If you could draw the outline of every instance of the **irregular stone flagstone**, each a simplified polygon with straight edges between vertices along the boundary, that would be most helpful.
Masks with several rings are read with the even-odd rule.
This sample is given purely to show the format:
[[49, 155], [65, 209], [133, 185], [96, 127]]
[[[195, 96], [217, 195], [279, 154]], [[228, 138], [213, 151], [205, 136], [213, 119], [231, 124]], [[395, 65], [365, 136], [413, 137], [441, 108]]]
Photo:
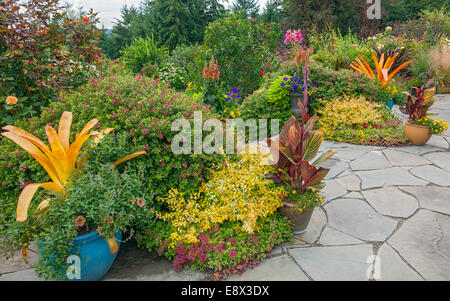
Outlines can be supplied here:
[[195, 281], [204, 280], [206, 275], [201, 272], [185, 269], [180, 272], [176, 272], [173, 268], [173, 264], [167, 260], [154, 254], [142, 249], [139, 249], [135, 241], [129, 241], [120, 248], [118, 256], [108, 273], [103, 280], [119, 281]]
[[365, 241], [383, 241], [393, 233], [397, 225], [396, 221], [390, 218], [382, 216], [366, 203], [364, 201], [356, 199], [338, 199], [325, 205], [325, 209], [327, 213], [328, 221], [328, 226], [332, 227], [342, 232]]
[[32, 268], [32, 265], [36, 264], [38, 262], [39, 258], [38, 254], [30, 251], [28, 254], [27, 263], [24, 260], [21, 252], [17, 252], [14, 256], [14, 257], [7, 260], [2, 256], [0, 256], [0, 275], [2, 274], [25, 270]]
[[405, 152], [418, 155], [422, 155], [427, 153], [441, 151], [446, 151], [443, 149], [439, 148], [429, 145], [419, 146], [411, 145], [407, 145], [409, 146], [405, 146], [395, 147], [391, 149], [396, 150], [401, 152]]
[[352, 192], [351, 192], [343, 197], [343, 198], [358, 199], [363, 199], [363, 197], [361, 193], [359, 192], [354, 191]]
[[382, 151], [372, 151], [359, 158], [355, 160], [350, 163], [351, 169], [355, 171], [364, 170], [374, 170], [388, 168], [392, 167], [392, 166], [387, 160]]
[[300, 239], [308, 243], [313, 243], [318, 240], [319, 237], [322, 231], [326, 225], [327, 221], [325, 213], [323, 209], [319, 207], [315, 207], [314, 211], [305, 233], [299, 235]]
[[309, 281], [309, 279], [301, 269], [297, 265], [288, 255], [283, 255], [272, 258], [265, 260], [261, 263], [255, 267], [244, 272], [241, 276], [233, 274], [227, 280], [234, 281]]
[[379, 275], [376, 271], [374, 275], [375, 280], [380, 281], [423, 281], [424, 279], [406, 263], [402, 260], [400, 256], [385, 242], [378, 251], [377, 255], [379, 262]]
[[17, 271], [16, 272], [4, 274], [0, 275], [0, 281], [42, 281], [37, 275], [34, 270], [35, 269], [29, 269], [25, 270]]
[[418, 155], [398, 151], [391, 149], [387, 149], [383, 151], [385, 155], [389, 161], [393, 166], [419, 166], [424, 165], [431, 164], [431, 162]]
[[386, 187], [377, 189], [364, 191], [362, 193], [364, 197], [375, 210], [380, 214], [389, 216], [406, 218], [410, 216], [418, 209], [419, 205], [418, 201], [413, 197], [403, 192], [399, 189], [395, 187]]
[[429, 141], [428, 140], [427, 145], [433, 146], [445, 149], [448, 149], [449, 147], [449, 145], [446, 139], [445, 139], [441, 136], [433, 135]]
[[353, 174], [351, 174], [349, 175], [337, 178], [336, 181], [343, 186], [346, 190], [353, 191], [359, 191], [361, 182], [360, 178]]
[[329, 202], [340, 197], [344, 195], [348, 192], [343, 186], [334, 180], [323, 180], [326, 185], [321, 191], [324, 197], [325, 203]]
[[450, 173], [444, 170], [437, 167], [430, 165], [426, 165], [428, 166], [422, 166], [411, 169], [410, 172], [414, 175], [418, 177], [428, 181], [434, 184], [442, 186], [450, 186]]
[[341, 160], [333, 159], [329, 159], [319, 166], [321, 167], [330, 169], [330, 170], [325, 179], [333, 179], [344, 171], [348, 169], [349, 169], [349, 164], [346, 162]]
[[336, 151], [336, 153], [333, 158], [334, 158], [347, 161], [351, 161], [356, 159], [364, 155], [367, 151], [363, 150], [359, 150], [347, 148], [334, 148]]
[[406, 170], [400, 167], [387, 168], [389, 169], [366, 171], [360, 171], [354, 172], [362, 179], [362, 189], [366, 189], [387, 186], [397, 186], [401, 185], [406, 186], [426, 186], [429, 182], [423, 180], [415, 177]]
[[399, 187], [403, 190], [415, 196], [418, 200], [421, 208], [427, 209], [440, 212], [446, 214], [450, 215], [450, 187], [445, 187], [428, 186], [424, 187]]
[[439, 167], [449, 172], [450, 172], [450, 152], [434, 152], [432, 153], [431, 153], [424, 155], [425, 158], [432, 162]]
[[426, 210], [421, 210], [404, 223], [400, 229], [388, 240], [389, 245], [393, 247], [407, 262], [427, 280], [450, 280], [450, 217], [448, 216], [436, 213]]
[[362, 151], [366, 152], [380, 150], [387, 148], [384, 146], [378, 146], [366, 145], [362, 145], [346, 143], [338, 143], [336, 142], [334, 146], [334, 148], [346, 148], [354, 150]]
[[373, 249], [371, 245], [355, 245], [353, 246], [341, 246], [319, 247], [292, 249], [288, 251], [305, 272], [314, 280], [319, 281], [361, 281], [370, 280], [367, 276], [367, 272], [370, 265], [367, 261], [373, 254]]
[[326, 227], [323, 232], [320, 238], [319, 243], [319, 244], [327, 246], [340, 245], [348, 245], [363, 244], [364, 242], [334, 229], [330, 227]]

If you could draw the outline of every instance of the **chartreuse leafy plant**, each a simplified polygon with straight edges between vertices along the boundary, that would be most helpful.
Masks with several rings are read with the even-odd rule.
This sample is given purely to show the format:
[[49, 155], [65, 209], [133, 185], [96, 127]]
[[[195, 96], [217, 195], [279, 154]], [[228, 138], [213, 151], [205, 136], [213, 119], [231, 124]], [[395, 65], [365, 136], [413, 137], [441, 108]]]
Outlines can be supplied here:
[[[45, 170], [51, 179], [52, 182], [28, 184], [21, 193], [17, 204], [16, 215], [17, 222], [23, 222], [27, 220], [28, 209], [35, 193], [41, 187], [55, 194], [59, 192], [65, 192], [67, 188], [71, 185], [69, 178], [73, 175], [74, 170], [82, 166], [85, 159], [80, 156], [80, 150], [85, 142], [92, 136], [97, 136], [97, 142], [103, 135], [112, 131], [112, 128], [107, 128], [99, 132], [97, 131], [89, 132], [98, 124], [98, 119], [94, 119], [88, 122], [82, 130], [76, 137], [74, 142], [70, 145], [70, 130], [72, 122], [72, 112], [64, 112], [61, 117], [58, 129], [58, 133], [53, 127], [46, 125], [46, 132], [50, 147], [33, 135], [15, 126], [6, 126], [2, 128], [7, 131], [0, 134], [10, 139], [33, 157]], [[113, 162], [113, 165], [117, 165], [147, 152], [139, 151]], [[118, 248], [116, 239], [107, 239], [112, 253], [117, 252]], [[42, 210], [49, 206], [49, 200], [44, 200], [39, 204], [38, 209]], [[26, 255], [26, 250], [22, 252]]]

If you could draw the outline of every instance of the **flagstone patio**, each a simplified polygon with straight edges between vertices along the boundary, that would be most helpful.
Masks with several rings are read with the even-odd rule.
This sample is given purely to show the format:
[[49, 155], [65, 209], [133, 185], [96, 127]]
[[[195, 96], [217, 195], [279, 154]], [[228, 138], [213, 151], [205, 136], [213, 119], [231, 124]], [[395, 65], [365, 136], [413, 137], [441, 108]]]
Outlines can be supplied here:
[[[232, 275], [229, 280], [450, 280], [450, 131], [443, 136], [435, 136], [423, 147], [411, 146], [387, 148], [324, 142], [321, 150], [334, 149], [338, 152], [326, 165], [332, 169], [326, 180], [327, 186], [323, 191], [328, 201], [321, 207], [316, 208], [306, 233], [295, 236], [295, 242], [279, 246], [272, 251], [272, 256], [253, 269], [246, 271], [242, 276]], [[122, 247], [117, 259], [105, 280], [206, 280], [206, 275], [199, 272], [185, 271], [177, 274], [168, 261], [138, 249], [132, 242]], [[0, 260], [0, 280], [37, 280], [32, 269], [18, 257], [15, 261], [5, 262]], [[450, 95], [439, 95], [440, 100], [433, 106], [432, 113], [439, 114], [439, 118], [450, 121]], [[36, 260], [37, 256], [32, 256], [32, 260]]]

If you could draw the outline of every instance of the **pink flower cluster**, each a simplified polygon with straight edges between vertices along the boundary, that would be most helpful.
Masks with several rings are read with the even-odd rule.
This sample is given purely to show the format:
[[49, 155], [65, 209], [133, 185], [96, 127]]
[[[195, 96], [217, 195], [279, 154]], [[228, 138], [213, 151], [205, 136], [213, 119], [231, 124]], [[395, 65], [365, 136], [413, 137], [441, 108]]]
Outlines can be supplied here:
[[300, 44], [303, 42], [304, 38], [304, 37], [300, 29], [298, 30], [290, 30], [286, 31], [285, 35], [284, 44], [288, 45], [290, 43], [296, 44]]

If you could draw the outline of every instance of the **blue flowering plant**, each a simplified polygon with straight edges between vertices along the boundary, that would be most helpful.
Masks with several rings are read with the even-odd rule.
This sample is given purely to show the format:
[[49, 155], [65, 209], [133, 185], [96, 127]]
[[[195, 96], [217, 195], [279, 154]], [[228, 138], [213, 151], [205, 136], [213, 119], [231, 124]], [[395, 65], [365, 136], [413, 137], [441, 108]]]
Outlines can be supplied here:
[[235, 112], [238, 106], [241, 104], [242, 100], [239, 89], [237, 88], [233, 88], [228, 92], [223, 95], [223, 108], [224, 108], [223, 112], [226, 113], [230, 113], [234, 119], [235, 117]]

